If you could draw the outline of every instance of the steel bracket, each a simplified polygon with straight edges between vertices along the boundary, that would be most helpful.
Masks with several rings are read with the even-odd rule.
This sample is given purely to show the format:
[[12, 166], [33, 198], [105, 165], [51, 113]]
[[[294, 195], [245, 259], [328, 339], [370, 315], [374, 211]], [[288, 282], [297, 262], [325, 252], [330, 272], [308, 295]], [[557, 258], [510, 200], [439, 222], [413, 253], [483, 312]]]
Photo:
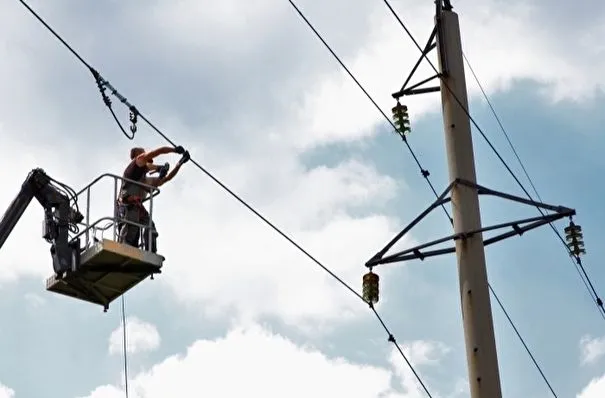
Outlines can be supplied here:
[[415, 84], [407, 86], [414, 75], [423, 59], [434, 49], [436, 48], [436, 36], [438, 32], [438, 24], [436, 24], [432, 31], [428, 40], [419, 58], [409, 74], [400, 90], [392, 95], [393, 98], [398, 99], [403, 96], [407, 96], [412, 95], [438, 91], [441, 89], [438, 87], [418, 88], [421, 86], [435, 79], [440, 77], [440, 75], [436, 74]]
[[[570, 217], [576, 214], [575, 210], [567, 207], [551, 205], [493, 190], [462, 179], [455, 179], [438, 198], [398, 234], [381, 250], [365, 263], [366, 267], [371, 268], [381, 264], [400, 262], [416, 259], [425, 260], [423, 258], [456, 252], [455, 246], [437, 249], [425, 250], [433, 246], [447, 242], [451, 240], [456, 241], [465, 239], [479, 233], [504, 229], [511, 229], [496, 236], [482, 240], [485, 246], [489, 245], [514, 236], [521, 235], [528, 231], [566, 217]], [[392, 254], [387, 256], [387, 252], [415, 226], [433, 210], [447, 203], [451, 202], [452, 198], [448, 195], [456, 185], [462, 185], [477, 190], [478, 195], [489, 195], [546, 210], [553, 213], [484, 227], [479, 229], [457, 233]]]
[[411, 79], [417, 70], [422, 60], [426, 58], [431, 51], [437, 47], [437, 43], [436, 38], [444, 36], [443, 28], [441, 22], [441, 13], [444, 11], [450, 11], [453, 9], [450, 0], [436, 0], [436, 16], [435, 25], [423, 50], [416, 63], [409, 74], [400, 90], [392, 94], [393, 99], [398, 99], [404, 96], [422, 94], [440, 91], [440, 86], [419, 87], [435, 79], [439, 79], [443, 77], [447, 77], [449, 69], [447, 59], [443, 48], [438, 49], [440, 59], [442, 67], [442, 73], [438, 73], [415, 84], [408, 86]]

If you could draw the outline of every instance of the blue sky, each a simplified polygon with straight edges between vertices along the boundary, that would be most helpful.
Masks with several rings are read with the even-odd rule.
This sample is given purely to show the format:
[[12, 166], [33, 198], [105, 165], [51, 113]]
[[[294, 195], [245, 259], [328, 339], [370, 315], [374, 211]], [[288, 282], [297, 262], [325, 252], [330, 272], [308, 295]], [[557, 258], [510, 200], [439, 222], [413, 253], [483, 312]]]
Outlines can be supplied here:
[[[72, 1], [53, 7], [31, 2], [47, 20], [143, 112], [202, 163], [358, 290], [364, 262], [434, 199], [407, 150], [285, 1], [201, 3], [193, 1], [90, 5]], [[167, 258], [164, 273], [127, 293], [130, 392], [133, 397], [266, 395], [270, 397], [302, 395], [407, 398], [424, 396], [370, 311], [194, 168], [187, 166], [163, 192], [155, 216], [161, 235], [160, 250]], [[605, 7], [599, 4], [571, 9], [563, 2], [549, 2], [548, 16], [534, 22], [542, 4], [513, 2], [505, 9], [495, 0], [477, 6], [470, 0], [453, 2], [461, 18], [464, 48], [544, 202], [576, 208], [587, 246], [586, 268], [600, 294], [605, 286], [605, 272], [602, 267], [600, 180], [605, 168], [602, 155], [605, 96], [600, 68], [605, 66], [605, 53], [594, 40], [605, 27]], [[0, 101], [0, 142], [7, 166], [0, 207], [7, 206], [29, 170], [38, 166], [77, 189], [105, 171], [120, 173], [131, 145], [154, 147], [165, 143], [143, 125], [133, 143], [122, 136], [104, 107], [92, 78], [16, 1], [1, 5], [0, 75], [7, 94]], [[63, 397], [110, 398], [123, 396], [119, 301], [104, 315], [101, 308], [45, 292], [43, 282], [52, 269], [46, 243], [38, 236], [42, 212], [34, 202], [0, 253], [0, 353], [0, 397]], [[486, 248], [489, 279], [559, 396], [601, 398], [605, 384], [605, 324], [551, 228], [545, 227]], [[468, 396], [455, 255], [379, 268], [382, 282], [379, 310], [434, 395], [451, 398]], [[380, 1], [337, 1], [320, 7], [309, 0], [299, 4], [386, 112], [393, 104], [389, 94], [399, 88], [418, 54]], [[413, 131], [409, 140], [439, 192], [448, 185], [439, 94], [409, 99]], [[549, 392], [501, 312], [492, 299], [504, 397], [549, 397]], [[525, 186], [530, 187], [473, 79], [467, 71], [471, 113]], [[473, 135], [479, 184], [523, 197], [523, 193], [476, 131]], [[403, 1], [393, 3], [420, 43], [431, 30], [433, 6]], [[536, 214], [536, 210], [486, 197], [481, 203], [483, 224]], [[410, 236], [419, 243], [451, 233], [443, 212], [435, 211]], [[95, 201], [95, 214], [106, 215], [110, 193], [106, 188]], [[114, 100], [117, 115], [127, 124], [127, 111]], [[505, 31], [509, 40], [498, 40]]]

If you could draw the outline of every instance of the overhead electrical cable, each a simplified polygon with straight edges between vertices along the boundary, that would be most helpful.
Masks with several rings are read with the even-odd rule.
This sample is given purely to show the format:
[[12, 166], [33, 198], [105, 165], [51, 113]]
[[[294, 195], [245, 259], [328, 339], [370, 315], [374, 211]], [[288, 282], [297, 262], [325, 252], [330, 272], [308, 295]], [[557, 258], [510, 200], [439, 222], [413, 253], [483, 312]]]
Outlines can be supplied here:
[[[325, 46], [336, 59], [378, 110], [389, 122], [396, 130], [394, 125], [359, 82], [348, 69], [327, 43], [292, 0], [288, 0], [295, 9], [299, 15], [307, 24]], [[557, 398], [557, 394], [554, 391], [550, 383], [525, 342], [514, 323], [508, 314], [503, 304], [496, 295], [496, 294], [491, 285], [488, 287], [496, 299], [499, 305], [517, 336], [525, 348], [537, 369], [555, 398]], [[423, 170], [408, 142], [405, 139], [405, 142], [421, 170]], [[437, 195], [431, 183], [427, 178], [430, 186], [434, 193]], [[451, 223], [453, 221], [446, 210], [447, 215]], [[404, 29], [408, 30], [404, 25]]]
[[[384, 112], [373, 98], [353, 74], [322, 36], [316, 29], [292, 0], [288, 0], [297, 13], [332, 55], [351, 78], [379, 112], [396, 132], [398, 129], [397, 127], [393, 122]], [[432, 183], [429, 178], [430, 174], [428, 170], [423, 168], [419, 160], [407, 139], [402, 135], [401, 137], [418, 167], [434, 195], [437, 199], [439, 196]], [[443, 204], [441, 206], [451, 223], [454, 221]]]
[[[558, 397], [551, 384], [518, 330], [514, 322], [493, 288], [488, 282], [488, 287], [514, 331], [520, 341], [549, 389], [555, 398]], [[464, 54], [463, 55], [468, 65], [496, 118], [510, 145], [533, 189], [540, 201], [541, 199], [534, 184], [529, 175], [503, 126], [475, 73]], [[461, 102], [447, 85], [446, 81], [442, 81], [446, 87], [455, 98], [458, 103], [464, 110], [469, 118], [501, 160], [515, 179], [531, 200], [533, 200], [529, 194], [497, 151], [466, 109]], [[409, 30], [387, 0], [383, 1], [399, 23], [433, 68], [437, 74], [441, 79], [441, 76], [425, 54]], [[549, 223], [554, 230], [558, 235], [558, 232], [551, 223]], [[540, 208], [537, 209], [544, 215]]]
[[[538, 192], [536, 187], [511, 140], [488, 96], [476, 74], [466, 55], [463, 52], [463, 57], [477, 84], [481, 91], [483, 96], [487, 103], [500, 128], [531, 186], [538, 199], [542, 201], [541, 197]], [[596, 302], [602, 316], [605, 317], [605, 309], [603, 308], [603, 304], [595, 289], [582, 266], [581, 260], [579, 256], [573, 255], [567, 245], [564, 239], [551, 221], [549, 225], [556, 235], [566, 248], [567, 251], [571, 254], [570, 259], [579, 273], [581, 278], [591, 297]], [[542, 209], [539, 209], [542, 215], [544, 215]], [[531, 196], [527, 195], [532, 200]]]
[[[469, 119], [476, 129], [480, 134], [518, 185], [524, 192], [529, 199], [533, 201], [533, 198], [489, 139], [464, 105], [445, 81], [435, 66], [424, 52], [422, 48], [401, 19], [388, 0], [382, 0], [411, 40], [421, 53], [423, 57], [429, 64], [442, 81], [444, 86], [450, 93]], [[586, 286], [591, 297], [597, 305], [600, 314], [605, 320], [605, 310], [602, 299], [599, 296], [582, 263], [580, 256], [574, 254], [568, 246], [558, 230], [550, 223], [551, 227], [565, 247], [568, 254], [572, 256], [575, 261], [576, 269]], [[538, 207], [538, 210], [544, 217], [545, 213]]]
[[[396, 348], [412, 372], [422, 388], [429, 398], [433, 397], [412, 364], [407, 357], [382, 318], [371, 303], [366, 301], [361, 295], [291, 238], [256, 210], [238, 195], [224, 184], [216, 177], [192, 158], [191, 161], [196, 167], [210, 178], [234, 198], [249, 210], [281, 236], [298, 249], [302, 253], [325, 271], [352, 293], [370, 307], [383, 328], [388, 335], [388, 341], [394, 344]], [[63, 39], [23, 0], [17, 0], [33, 15], [66, 47], [70, 50], [75, 57], [92, 73], [98, 83], [101, 75], [88, 63]], [[169, 138], [146, 117], [135, 109], [139, 117], [143, 120], [158, 134], [165, 140], [173, 146], [177, 145]], [[107, 81], [102, 80], [105, 86], [110, 87], [113, 94], [120, 99], [122, 103], [128, 104], [125, 97], [121, 96], [118, 91], [109, 85]], [[128, 106], [131, 110], [133, 106]]]
[[[390, 120], [359, 82], [352, 74], [336, 54], [327, 43], [292, 0], [288, 0], [290, 4], [294, 7], [296, 11], [299, 15], [331, 53], [360, 88], [373, 104], [395, 129], [397, 129]], [[520, 340], [546, 384], [554, 396], [556, 398], [558, 397], [545, 375], [520, 333], [500, 300], [493, 289], [492, 285], [488, 285], [490, 290], [496, 299], [499, 305], [517, 336]], [[407, 141], [405, 141], [409, 149], [420, 168], [422, 169], [412, 149]], [[427, 177], [432, 190], [436, 194], [435, 190]], [[451, 223], [452, 220], [447, 211], [445, 211]], [[409, 33], [409, 30], [402, 24], [405, 30]]]
[[506, 139], [513, 153], [521, 167], [537, 198], [538, 198], [541, 203], [542, 199], [538, 192], [536, 187], [511, 140], [509, 135], [505, 129], [500, 118], [497, 113], [484, 88], [477, 76], [465, 53], [462, 52], [463, 57], [471, 73], [490, 109]]
[[527, 345], [524, 338], [522, 337], [515, 324], [509, 315], [503, 304], [494, 290], [492, 286], [488, 282], [488, 287], [514, 331], [520, 341], [531, 359], [533, 363], [539, 372], [542, 378], [551, 392], [554, 397], [559, 398], [558, 397], [551, 384], [544, 373], [541, 367], [538, 363], [530, 349]]

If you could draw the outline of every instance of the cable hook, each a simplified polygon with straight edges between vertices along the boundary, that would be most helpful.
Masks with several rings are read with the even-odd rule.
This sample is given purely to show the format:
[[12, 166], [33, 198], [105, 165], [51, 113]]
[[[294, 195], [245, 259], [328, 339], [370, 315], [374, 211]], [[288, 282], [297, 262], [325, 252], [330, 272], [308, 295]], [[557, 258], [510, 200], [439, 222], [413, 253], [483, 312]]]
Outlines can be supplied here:
[[129, 119], [131, 123], [130, 128], [131, 133], [132, 131], [133, 137], [137, 130], [137, 126], [136, 126], [138, 119], [139, 112], [138, 111], [134, 105], [133, 105], [128, 109], [130, 110]]
[[113, 109], [111, 100], [105, 91], [106, 91], [107, 87], [111, 89], [113, 94], [117, 96], [122, 102], [126, 102], [124, 98], [117, 95], [115, 91], [107, 81], [94, 69], [90, 67], [90, 71], [94, 78], [102, 97], [104, 103], [107, 107], [112, 115], [116, 123], [122, 132], [129, 140], [133, 140], [135, 135], [136, 129], [136, 124], [138, 116], [138, 112], [134, 106], [130, 106], [131, 113], [130, 120], [133, 124], [129, 127], [132, 134], [129, 135], [123, 127], [116, 115]]

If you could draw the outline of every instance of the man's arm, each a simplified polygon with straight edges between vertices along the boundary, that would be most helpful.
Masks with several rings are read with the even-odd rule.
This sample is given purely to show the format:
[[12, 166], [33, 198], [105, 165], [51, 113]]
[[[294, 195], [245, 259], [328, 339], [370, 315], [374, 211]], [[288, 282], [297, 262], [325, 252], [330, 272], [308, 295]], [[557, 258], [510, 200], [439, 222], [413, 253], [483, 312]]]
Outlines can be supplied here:
[[147, 168], [148, 172], [157, 172], [159, 168], [163, 167], [161, 166], [159, 166], [152, 163], [147, 163]]
[[149, 163], [151, 163], [154, 158], [161, 155], [171, 153], [184, 153], [184, 149], [180, 146], [174, 147], [165, 146], [156, 149], [149, 152], [144, 153], [137, 156], [135, 161], [138, 167], [143, 167]]

